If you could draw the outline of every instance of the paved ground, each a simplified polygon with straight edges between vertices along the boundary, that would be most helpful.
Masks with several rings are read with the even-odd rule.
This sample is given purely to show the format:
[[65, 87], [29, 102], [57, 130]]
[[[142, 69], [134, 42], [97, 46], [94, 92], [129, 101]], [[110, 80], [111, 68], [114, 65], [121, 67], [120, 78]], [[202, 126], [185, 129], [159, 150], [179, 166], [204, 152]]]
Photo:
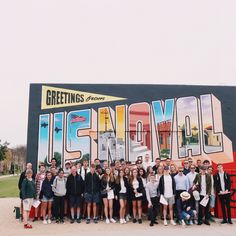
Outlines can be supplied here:
[[17, 198], [0, 198], [0, 235], [3, 236], [34, 235], [39, 236], [50, 236], [54, 235], [59, 236], [76, 236], [80, 235], [113, 236], [130, 235], [140, 236], [138, 235], [147, 236], [161, 235], [170, 236], [168, 235], [174, 236], [182, 234], [182, 235], [195, 236], [202, 236], [203, 234], [209, 236], [231, 236], [235, 235], [236, 227], [236, 222], [234, 219], [234, 225], [220, 225], [219, 223], [215, 223], [210, 226], [203, 225], [201, 226], [191, 226], [184, 228], [180, 226], [163, 226], [161, 221], [158, 226], [150, 227], [146, 221], [141, 225], [130, 223], [124, 225], [120, 225], [119, 223], [107, 225], [101, 221], [96, 225], [92, 223], [90, 225], [86, 225], [85, 222], [78, 224], [76, 223], [72, 225], [68, 222], [63, 225], [52, 224], [50, 225], [44, 225], [40, 222], [32, 223], [34, 228], [31, 230], [27, 230], [23, 229], [23, 224], [18, 221], [14, 219], [14, 215], [13, 210], [14, 206], [18, 206], [20, 202]]

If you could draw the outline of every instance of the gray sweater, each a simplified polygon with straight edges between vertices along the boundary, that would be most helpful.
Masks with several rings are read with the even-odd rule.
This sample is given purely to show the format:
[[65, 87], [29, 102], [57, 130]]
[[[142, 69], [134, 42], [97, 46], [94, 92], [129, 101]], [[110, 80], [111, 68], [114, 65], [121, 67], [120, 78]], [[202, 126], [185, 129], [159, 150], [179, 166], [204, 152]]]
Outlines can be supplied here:
[[66, 179], [65, 177], [61, 178], [59, 178], [58, 176], [54, 179], [52, 187], [52, 191], [54, 192], [54, 195], [59, 197], [61, 196], [65, 196], [66, 194]]

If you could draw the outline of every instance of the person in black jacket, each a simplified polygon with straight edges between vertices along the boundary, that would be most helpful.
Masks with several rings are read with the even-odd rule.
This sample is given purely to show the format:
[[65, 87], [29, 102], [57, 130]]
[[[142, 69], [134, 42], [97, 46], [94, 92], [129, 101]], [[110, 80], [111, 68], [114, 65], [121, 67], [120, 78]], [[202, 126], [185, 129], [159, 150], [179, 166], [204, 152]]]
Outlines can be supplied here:
[[[54, 195], [52, 189], [53, 180], [52, 177], [52, 173], [49, 171], [46, 172], [46, 177], [42, 184], [41, 190], [40, 193], [40, 198], [42, 202], [42, 207], [41, 207], [43, 219], [43, 223], [46, 224], [51, 224], [52, 208], [53, 196]], [[46, 212], [48, 212], [48, 220], [46, 220]]]
[[228, 173], [224, 172], [223, 166], [222, 164], [218, 164], [217, 166], [218, 172], [214, 177], [214, 182], [216, 190], [216, 192], [218, 195], [220, 200], [222, 211], [223, 217], [223, 221], [220, 223], [224, 224], [227, 223], [226, 210], [227, 208], [228, 223], [231, 224], [232, 224], [231, 215], [230, 200], [231, 202], [231, 192], [230, 194], [231, 188], [231, 182], [230, 177]]
[[93, 203], [93, 209], [94, 223], [98, 223], [97, 212], [97, 204], [99, 204], [100, 198], [99, 200], [100, 184], [100, 180], [99, 176], [95, 173], [95, 168], [96, 168], [94, 164], [91, 164], [90, 171], [90, 172], [86, 174], [85, 179], [85, 200], [87, 204], [87, 217], [86, 224], [89, 224], [90, 222], [91, 210], [91, 206]]
[[78, 175], [76, 166], [73, 166], [71, 169], [71, 174], [68, 176], [66, 184], [67, 193], [69, 201], [71, 217], [71, 221], [69, 222], [74, 223], [75, 221], [75, 209], [77, 213], [77, 223], [81, 223], [80, 215], [81, 195], [83, 194], [84, 190], [84, 182], [81, 176], [82, 175]]
[[165, 205], [164, 202], [160, 202], [163, 204], [164, 225], [168, 225], [166, 217], [167, 217], [167, 209], [169, 205], [169, 209], [171, 221], [170, 221], [172, 225], [176, 225], [176, 224], [173, 219], [173, 206], [175, 202], [176, 186], [175, 182], [174, 177], [170, 175], [170, 170], [168, 166], [165, 166], [164, 169], [164, 176], [163, 174], [160, 178], [159, 187], [161, 198], [162, 199], [167, 203]]
[[138, 209], [138, 223], [141, 224], [142, 222], [141, 215], [142, 217], [142, 209], [143, 185], [142, 179], [139, 176], [138, 178], [138, 173], [137, 169], [133, 169], [131, 173], [132, 173], [130, 179], [130, 184], [131, 192], [130, 190], [132, 200], [133, 212], [133, 223], [136, 223], [137, 221], [136, 217], [137, 213], [137, 207]]
[[[114, 197], [115, 179], [113, 173], [112, 173], [110, 168], [106, 168], [105, 171], [105, 173], [101, 179], [101, 196], [103, 200], [105, 217], [106, 217], [106, 222], [107, 224], [111, 222], [111, 223], [115, 223], [116, 222], [113, 218], [113, 203]], [[110, 220], [108, 216], [108, 211], [109, 209], [109, 212]]]
[[123, 224], [127, 223], [125, 219], [125, 216], [127, 204], [127, 200], [130, 190], [129, 182], [127, 178], [126, 176], [125, 178], [125, 174], [123, 169], [122, 168], [119, 172], [117, 179], [116, 177], [115, 190], [115, 194], [119, 200], [120, 208], [119, 214], [120, 216], [120, 223]]

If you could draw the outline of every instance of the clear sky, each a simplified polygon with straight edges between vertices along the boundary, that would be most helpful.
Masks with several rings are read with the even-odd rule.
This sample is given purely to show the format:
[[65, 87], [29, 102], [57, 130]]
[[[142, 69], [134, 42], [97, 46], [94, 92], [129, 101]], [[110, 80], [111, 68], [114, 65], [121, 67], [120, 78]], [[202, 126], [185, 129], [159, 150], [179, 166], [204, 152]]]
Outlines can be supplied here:
[[236, 1], [204, 0], [193, 1], [189, 0], [69, 0], [34, 0], [30, 1], [4, 0], [0, 2], [0, 77], [1, 81], [0, 92], [0, 139], [9, 141], [12, 146], [26, 143], [29, 84], [34, 82], [65, 83], [154, 83], [236, 85], [236, 13], [235, 15]]

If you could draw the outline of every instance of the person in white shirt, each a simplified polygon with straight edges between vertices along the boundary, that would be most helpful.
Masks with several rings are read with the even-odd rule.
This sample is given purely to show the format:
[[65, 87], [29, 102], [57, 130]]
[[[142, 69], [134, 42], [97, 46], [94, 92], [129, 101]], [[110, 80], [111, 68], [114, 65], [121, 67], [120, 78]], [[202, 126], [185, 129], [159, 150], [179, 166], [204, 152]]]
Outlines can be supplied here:
[[164, 224], [166, 226], [168, 225], [166, 217], [167, 217], [167, 209], [169, 205], [169, 209], [171, 221], [170, 221], [172, 225], [176, 225], [176, 224], [173, 218], [173, 206], [175, 202], [175, 196], [174, 196], [176, 192], [176, 186], [175, 182], [174, 177], [170, 175], [170, 171], [168, 166], [165, 166], [164, 169], [164, 175], [160, 177], [159, 189], [161, 194], [160, 201], [163, 205]]
[[186, 176], [188, 180], [189, 188], [192, 188], [193, 184], [193, 182], [197, 174], [196, 170], [195, 172], [196, 168], [194, 164], [193, 163], [190, 167], [190, 171]]
[[145, 171], [147, 171], [147, 168], [150, 166], [154, 167], [153, 166], [156, 164], [154, 163], [150, 160], [150, 158], [148, 152], [145, 156], [144, 161], [143, 160], [142, 165]]
[[181, 166], [179, 167], [178, 168], [178, 174], [174, 176], [174, 178], [176, 185], [176, 199], [180, 198], [180, 194], [184, 191], [188, 191], [189, 187], [189, 184], [188, 179], [183, 173], [183, 167]]

